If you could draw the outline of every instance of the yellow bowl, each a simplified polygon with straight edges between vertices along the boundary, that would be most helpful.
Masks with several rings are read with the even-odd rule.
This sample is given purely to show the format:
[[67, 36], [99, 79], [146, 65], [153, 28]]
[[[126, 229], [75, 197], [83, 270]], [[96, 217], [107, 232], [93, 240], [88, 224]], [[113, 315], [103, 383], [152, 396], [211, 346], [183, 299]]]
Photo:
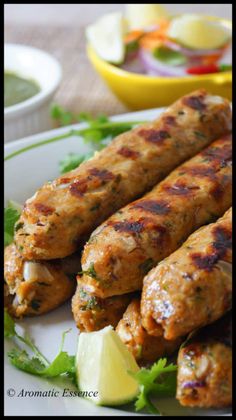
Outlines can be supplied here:
[[[181, 96], [199, 88], [204, 88], [213, 94], [217, 94], [232, 100], [232, 72], [230, 71], [190, 77], [157, 77], [142, 75], [126, 71], [101, 59], [94, 51], [89, 44], [87, 47], [87, 54], [93, 66], [116, 96], [131, 109], [136, 110], [145, 109], [169, 105]], [[231, 26], [232, 22], [228, 20], [212, 18], [220, 21], [227, 26]]]

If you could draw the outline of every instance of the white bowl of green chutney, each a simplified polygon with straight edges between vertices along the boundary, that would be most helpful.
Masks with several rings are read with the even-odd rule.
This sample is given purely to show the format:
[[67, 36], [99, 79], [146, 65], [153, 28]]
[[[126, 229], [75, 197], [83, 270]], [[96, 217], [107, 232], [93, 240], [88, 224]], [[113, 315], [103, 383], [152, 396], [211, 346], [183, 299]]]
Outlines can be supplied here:
[[19, 44], [5, 44], [4, 49], [4, 141], [7, 142], [31, 135], [52, 128], [52, 122], [50, 116], [50, 107], [52, 100], [61, 80], [62, 74], [61, 66], [56, 59], [49, 54], [36, 48]]

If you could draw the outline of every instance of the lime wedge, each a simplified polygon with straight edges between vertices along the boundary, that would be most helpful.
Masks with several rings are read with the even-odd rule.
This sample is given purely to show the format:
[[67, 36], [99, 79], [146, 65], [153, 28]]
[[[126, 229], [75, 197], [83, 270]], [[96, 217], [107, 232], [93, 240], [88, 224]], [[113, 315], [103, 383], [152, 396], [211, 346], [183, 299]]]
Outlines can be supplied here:
[[115, 64], [119, 64], [123, 62], [125, 54], [125, 47], [123, 39], [125, 33], [126, 27], [125, 21], [121, 13], [117, 12], [118, 13], [113, 13], [107, 14], [102, 17], [96, 22], [86, 28], [86, 37], [88, 41], [98, 55], [103, 59], [107, 61], [111, 62]]
[[220, 23], [208, 20], [206, 17], [192, 14], [186, 14], [184, 15], [173, 19], [170, 24], [168, 31], [168, 36], [172, 39], [184, 45], [189, 48], [196, 49], [213, 49], [221, 47], [229, 41], [231, 37], [231, 33], [229, 28]]
[[79, 390], [84, 392], [89, 391], [93, 391], [93, 395], [86, 396], [98, 405], [120, 405], [128, 402], [134, 399], [138, 393], [139, 387], [137, 382], [127, 371], [138, 372], [139, 368], [134, 358], [112, 327], [108, 326], [101, 330], [89, 333], [80, 333], [76, 358], [76, 373]]
[[126, 4], [125, 15], [127, 19], [130, 30], [136, 29], [143, 28], [156, 24], [159, 20], [164, 19], [168, 19], [170, 15], [164, 6], [160, 4]]

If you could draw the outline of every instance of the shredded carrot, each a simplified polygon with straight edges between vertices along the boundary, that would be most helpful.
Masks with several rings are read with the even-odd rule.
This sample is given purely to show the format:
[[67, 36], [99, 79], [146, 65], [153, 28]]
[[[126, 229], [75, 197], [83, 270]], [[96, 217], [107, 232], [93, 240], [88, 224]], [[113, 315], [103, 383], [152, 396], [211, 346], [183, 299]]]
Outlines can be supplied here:
[[125, 44], [132, 43], [130, 42], [138, 41], [143, 34], [144, 36], [145, 32], [142, 30], [136, 30], [132, 31], [125, 35], [124, 40]]
[[142, 37], [140, 41], [140, 46], [147, 49], [152, 50], [157, 47], [163, 44], [164, 41], [167, 40], [167, 30], [169, 25], [169, 21], [165, 20], [162, 20], [158, 22], [159, 27], [153, 31], [148, 32], [143, 36]]
[[202, 57], [202, 61], [203, 65], [210, 65], [216, 63], [219, 59], [221, 55], [222, 54], [213, 54], [215, 55], [207, 56]]
[[165, 19], [162, 19], [155, 23], [158, 25], [158, 29], [152, 30], [154, 31], [147, 32], [141, 29], [133, 30], [126, 34], [124, 38], [125, 45], [126, 44], [128, 44], [132, 42], [138, 41], [140, 45], [141, 46], [145, 48], [152, 49], [156, 47], [162, 43], [167, 37], [166, 32], [169, 25], [169, 21]]

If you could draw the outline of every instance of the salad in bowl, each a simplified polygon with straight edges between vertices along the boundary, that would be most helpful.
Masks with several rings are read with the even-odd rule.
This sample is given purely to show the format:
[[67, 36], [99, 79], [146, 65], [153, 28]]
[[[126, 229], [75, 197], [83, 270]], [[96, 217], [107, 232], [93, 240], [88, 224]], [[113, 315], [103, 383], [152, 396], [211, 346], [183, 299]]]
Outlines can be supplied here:
[[86, 37], [96, 54], [102, 59], [117, 66], [123, 70], [149, 76], [174, 77], [190, 77], [194, 75], [201, 75], [222, 72], [231, 70], [231, 42], [232, 36], [230, 23], [202, 15], [188, 13], [178, 16], [172, 16], [161, 4], [127, 4], [124, 14], [118, 12], [105, 15], [93, 24], [88, 26], [86, 30]]

